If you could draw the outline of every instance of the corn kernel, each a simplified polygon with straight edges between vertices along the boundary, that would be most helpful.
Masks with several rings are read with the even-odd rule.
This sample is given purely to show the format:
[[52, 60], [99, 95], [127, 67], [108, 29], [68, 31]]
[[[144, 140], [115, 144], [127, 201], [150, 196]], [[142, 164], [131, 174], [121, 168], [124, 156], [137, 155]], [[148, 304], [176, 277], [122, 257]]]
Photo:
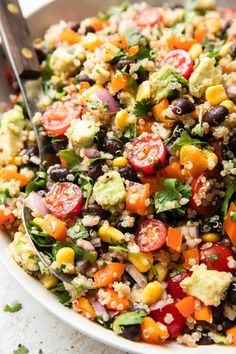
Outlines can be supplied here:
[[206, 90], [206, 99], [210, 104], [214, 106], [218, 105], [228, 98], [227, 96], [223, 85], [217, 85], [209, 87]]
[[197, 43], [193, 45], [192, 46], [189, 51], [190, 52], [188, 52], [190, 56], [193, 59], [191, 60], [196, 60], [202, 53], [203, 49], [202, 51], [202, 46], [199, 44]]
[[229, 100], [226, 100], [222, 102], [221, 105], [227, 108], [230, 114], [231, 113], [232, 113], [236, 111], [236, 106], [233, 101]]
[[161, 282], [165, 280], [168, 274], [168, 270], [167, 267], [160, 263], [156, 263], [154, 266], [155, 270], [153, 273], [153, 270], [152, 268], [149, 273], [148, 279], [151, 280], [153, 279], [155, 275], [154, 273], [158, 273], [157, 274], [157, 278], [159, 282]]
[[113, 160], [112, 163], [113, 167], [118, 167], [120, 168], [125, 166], [129, 163], [128, 162], [127, 158], [126, 158], [122, 156], [123, 157], [118, 157]]
[[203, 242], [218, 242], [220, 240], [220, 236], [216, 233], [206, 233], [202, 235], [201, 234], [201, 238]]
[[83, 39], [83, 44], [85, 48], [91, 52], [92, 52], [96, 49], [95, 48], [100, 46], [101, 44], [101, 42], [98, 36], [94, 33], [88, 33]]
[[64, 247], [60, 249], [59, 250], [56, 255], [56, 260], [58, 268], [62, 268], [60, 267], [64, 264], [70, 264], [74, 265], [74, 263], [75, 253], [73, 249], [69, 247]]
[[214, 34], [215, 33], [219, 32], [221, 28], [221, 24], [219, 20], [214, 18], [209, 18], [208, 20], [207, 18], [205, 25], [206, 23], [206, 26], [209, 31], [210, 32]]
[[208, 169], [211, 170], [212, 170], [216, 167], [218, 163], [218, 159], [217, 155], [213, 152], [206, 149], [203, 149], [202, 152], [207, 161], [208, 165]]
[[105, 49], [104, 60], [104, 61], [108, 62], [110, 61], [116, 56], [120, 49], [114, 45], [112, 44], [108, 44]]
[[152, 266], [153, 262], [153, 257], [151, 253], [144, 253], [141, 252], [137, 253], [129, 253], [128, 256], [129, 261], [142, 273], [144, 273], [150, 270]]
[[146, 304], [149, 306], [159, 300], [162, 294], [163, 290], [161, 285], [160, 282], [156, 281], [155, 281], [147, 284], [144, 289], [142, 295], [142, 303]]
[[226, 56], [230, 53], [231, 47], [233, 43], [231, 40], [230, 42], [228, 42], [224, 45], [222, 47], [219, 53], [221, 57], [225, 57]]
[[100, 227], [98, 232], [99, 236], [103, 242], [109, 243], [112, 244], [118, 244], [123, 242], [124, 238], [124, 237], [123, 233], [119, 230], [111, 226], [108, 226], [104, 225]]
[[136, 101], [140, 101], [144, 99], [149, 99], [151, 95], [151, 90], [150, 83], [149, 81], [145, 81], [141, 83], [139, 87], [137, 93], [136, 97]]
[[128, 113], [126, 110], [122, 110], [118, 112], [117, 113], [115, 119], [115, 125], [122, 131], [124, 131], [125, 127], [129, 124], [129, 120]]
[[42, 274], [39, 279], [40, 281], [46, 289], [50, 289], [54, 287], [58, 284], [58, 280], [54, 275], [50, 274], [51, 275], [46, 274]]

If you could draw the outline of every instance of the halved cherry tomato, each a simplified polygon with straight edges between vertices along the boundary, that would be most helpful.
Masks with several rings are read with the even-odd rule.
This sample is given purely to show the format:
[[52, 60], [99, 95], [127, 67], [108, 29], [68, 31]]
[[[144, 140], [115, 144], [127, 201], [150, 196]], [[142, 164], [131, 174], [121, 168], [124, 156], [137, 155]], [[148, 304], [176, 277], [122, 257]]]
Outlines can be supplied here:
[[151, 7], [139, 13], [139, 14], [136, 19], [136, 22], [138, 26], [143, 27], [149, 26], [153, 26], [163, 19], [159, 9]]
[[176, 307], [174, 303], [172, 303], [162, 307], [164, 308], [154, 310], [150, 312], [150, 316], [156, 321], [158, 321], [164, 324], [167, 328], [170, 338], [175, 338], [180, 334], [182, 333], [185, 323], [185, 319], [180, 313]]
[[184, 271], [180, 273], [173, 276], [169, 276], [167, 282], [167, 292], [174, 298], [179, 298], [181, 299], [185, 297], [186, 295], [186, 293], [185, 293], [180, 285], [181, 282], [187, 277], [191, 276], [192, 273], [189, 271]]
[[135, 239], [136, 244], [137, 244], [142, 252], [150, 252], [161, 248], [165, 243], [167, 235], [167, 229], [165, 225], [159, 220], [153, 219], [147, 219], [140, 223], [139, 227], [138, 227]]
[[219, 172], [217, 171], [207, 171], [195, 178], [194, 178], [191, 184], [192, 186], [192, 197], [188, 205], [193, 209], [200, 215], [205, 216], [209, 216], [214, 215], [219, 208], [221, 203], [220, 203], [223, 197], [222, 192], [224, 189], [224, 184]]
[[130, 142], [126, 144], [126, 149], [127, 157], [131, 165], [134, 169], [142, 172], [145, 174], [152, 174], [156, 173], [157, 168], [163, 166], [165, 162], [166, 158], [166, 148], [159, 137], [152, 133], [148, 134], [144, 133], [137, 138]]
[[74, 119], [79, 118], [81, 110], [81, 107], [79, 106], [75, 108], [58, 101], [58, 102], [53, 103], [53, 105], [47, 108], [42, 117], [43, 125], [47, 132], [52, 135], [55, 136], [63, 135], [70, 126], [71, 121]]
[[52, 214], [60, 219], [71, 214], [77, 214], [81, 211], [83, 203], [82, 191], [78, 186], [72, 183], [68, 182], [64, 182], [59, 184], [54, 184], [47, 194], [44, 200], [46, 206]]
[[167, 65], [172, 67], [184, 77], [188, 80], [193, 71], [193, 63], [191, 58], [189, 54], [185, 50], [177, 49], [176, 50], [170, 51], [164, 58], [162, 63], [163, 65]]
[[201, 261], [205, 263], [209, 269], [213, 270], [229, 272], [234, 273], [236, 268], [231, 265], [230, 260], [235, 261], [236, 259], [232, 250], [231, 250], [227, 247], [217, 243], [216, 243], [211, 246], [210, 244], [206, 249], [206, 245], [205, 245], [200, 249], [200, 253]]

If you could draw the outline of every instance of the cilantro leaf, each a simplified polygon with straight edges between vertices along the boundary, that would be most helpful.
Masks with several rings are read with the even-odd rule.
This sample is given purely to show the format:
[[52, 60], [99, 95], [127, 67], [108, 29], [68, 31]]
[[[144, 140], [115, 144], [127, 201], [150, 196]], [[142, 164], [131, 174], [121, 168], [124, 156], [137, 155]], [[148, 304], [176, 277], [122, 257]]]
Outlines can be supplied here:
[[134, 109], [134, 114], [138, 117], [143, 117], [147, 115], [148, 115], [151, 110], [152, 105], [150, 100], [148, 99], [142, 99], [141, 101], [137, 102], [136, 103]]
[[103, 20], [108, 20], [110, 17], [119, 15], [123, 12], [126, 11], [129, 5], [129, 2], [127, 1], [123, 1], [121, 4], [112, 6], [108, 9], [106, 13], [99, 13], [99, 17]]
[[135, 311], [127, 312], [122, 314], [115, 317], [115, 319], [113, 323], [113, 330], [117, 333], [119, 333], [120, 327], [122, 326], [138, 324], [142, 323], [145, 316], [147, 316], [147, 312], [144, 310], [137, 310]]
[[126, 128], [124, 132], [123, 137], [126, 142], [129, 141], [134, 140], [132, 139], [136, 138], [137, 134], [136, 128], [136, 124], [129, 124]]
[[180, 180], [173, 178], [168, 178], [164, 180], [163, 186], [163, 190], [155, 194], [155, 203], [156, 213], [160, 213], [166, 211], [176, 209], [178, 209], [187, 204], [192, 195], [191, 191], [192, 191], [191, 187], [188, 181], [184, 184], [182, 184]]
[[207, 145], [206, 142], [200, 140], [195, 138], [193, 138], [186, 132], [188, 131], [183, 131], [178, 139], [176, 140], [172, 146], [172, 151], [174, 152], [180, 150], [182, 146], [190, 144], [191, 145], [195, 145], [201, 147], [203, 147]]
[[127, 59], [127, 55], [124, 49], [122, 48], [113, 58], [110, 62], [111, 65], [116, 65], [120, 60]]
[[219, 255], [217, 254], [215, 254], [207, 257], [210, 262], [212, 263], [216, 261], [217, 259], [218, 261]]
[[47, 176], [46, 172], [40, 171], [38, 171], [35, 178], [28, 184], [27, 185], [25, 191], [27, 196], [30, 192], [45, 189], [46, 185], [46, 180]]
[[206, 36], [203, 42], [203, 47], [206, 51], [209, 58], [215, 58], [217, 62], [220, 58], [221, 57], [219, 53], [220, 53], [220, 48], [215, 48], [214, 43], [210, 40], [208, 36]]
[[144, 47], [140, 47], [140, 48], [137, 54], [133, 55], [134, 56], [129, 56], [130, 59], [136, 60], [151, 59], [154, 57], [155, 52], [156, 51], [150, 48]]
[[22, 309], [22, 304], [18, 302], [15, 302], [11, 304], [12, 305], [7, 304], [3, 307], [3, 311], [5, 312], [8, 312], [12, 313], [17, 312]]
[[82, 224], [80, 220], [76, 222], [75, 225], [74, 225], [67, 230], [67, 235], [73, 239], [88, 239], [89, 237], [89, 233], [86, 229]]
[[13, 354], [25, 354], [29, 353], [29, 350], [23, 345], [19, 344], [17, 349], [13, 351]]
[[57, 286], [50, 290], [52, 294], [53, 294], [58, 297], [60, 303], [64, 304], [68, 304], [70, 301], [71, 297], [67, 290], [65, 288], [63, 283], [59, 283]]
[[236, 222], [236, 212], [233, 212], [231, 216], [231, 221]]
[[7, 199], [8, 197], [9, 199], [10, 193], [9, 195], [9, 190], [7, 189], [0, 189], [0, 204], [5, 204], [5, 203]]
[[64, 150], [60, 150], [58, 154], [61, 157], [65, 160], [69, 168], [75, 172], [77, 172], [79, 169], [81, 161], [81, 158], [76, 154], [74, 150], [66, 149]]
[[86, 192], [86, 197], [85, 208], [87, 208], [89, 201], [90, 198], [92, 193], [92, 179], [87, 176], [80, 174], [79, 177], [79, 184], [83, 192]]

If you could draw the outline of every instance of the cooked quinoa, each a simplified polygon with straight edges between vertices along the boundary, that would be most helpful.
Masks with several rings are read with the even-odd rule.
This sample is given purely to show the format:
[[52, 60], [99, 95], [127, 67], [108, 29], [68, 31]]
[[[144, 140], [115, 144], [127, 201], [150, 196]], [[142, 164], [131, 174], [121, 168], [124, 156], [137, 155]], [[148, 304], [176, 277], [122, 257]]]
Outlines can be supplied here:
[[[42, 91], [33, 123], [40, 126], [43, 138], [48, 140], [55, 163], [43, 170], [40, 166], [35, 136], [19, 92], [11, 96], [12, 108], [1, 115], [0, 138], [0, 224], [12, 239], [10, 249], [12, 257], [24, 270], [36, 278], [64, 304], [76, 312], [130, 340], [158, 344], [171, 341], [192, 347], [213, 344], [236, 345], [236, 75], [236, 22], [233, 9], [216, 9], [215, 1], [190, 0], [184, 7], [164, 5], [155, 8], [144, 2], [131, 5], [125, 2], [111, 8], [106, 12], [77, 23], [60, 21], [49, 28], [43, 37], [35, 42], [42, 70]], [[45, 254], [51, 268], [71, 276], [71, 283], [59, 282], [41, 262], [26, 235], [21, 219], [23, 200], [32, 210], [32, 221], [27, 227], [36, 248]]]

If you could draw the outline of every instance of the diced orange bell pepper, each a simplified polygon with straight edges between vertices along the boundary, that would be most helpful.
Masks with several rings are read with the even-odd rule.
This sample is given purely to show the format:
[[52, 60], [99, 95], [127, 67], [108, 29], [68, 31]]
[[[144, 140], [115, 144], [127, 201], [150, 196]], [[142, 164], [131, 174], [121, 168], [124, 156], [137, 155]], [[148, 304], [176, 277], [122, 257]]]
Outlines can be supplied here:
[[85, 317], [90, 319], [93, 320], [97, 317], [96, 316], [94, 309], [90, 303], [89, 303], [88, 299], [84, 297], [82, 297], [75, 299], [73, 302], [73, 307], [75, 310], [76, 311], [80, 313]]
[[121, 263], [115, 262], [108, 264], [104, 267], [96, 272], [94, 275], [94, 284], [96, 288], [99, 288], [106, 287], [110, 284], [111, 284], [115, 281], [120, 279], [123, 274], [125, 269], [125, 265]]
[[145, 132], [150, 133], [152, 132], [152, 129], [151, 129], [154, 122], [153, 118], [149, 117], [145, 117], [140, 119], [139, 119], [137, 123], [137, 135], [140, 135]]
[[232, 202], [228, 211], [224, 224], [224, 230], [229, 237], [234, 247], [236, 247], [236, 222], [231, 220], [231, 214], [234, 212], [236, 212], [236, 204], [235, 204]]
[[177, 302], [175, 305], [176, 307], [182, 315], [182, 316], [187, 317], [191, 316], [194, 313], [195, 309], [195, 298], [192, 296], [187, 296]]
[[161, 191], [163, 188], [163, 180], [160, 175], [161, 174], [156, 174], [158, 175], [149, 176], [145, 176], [145, 175], [141, 177], [141, 180], [143, 184], [149, 184], [150, 191], [150, 195], [151, 194]]
[[194, 316], [195, 320], [200, 321], [205, 321], [211, 323], [212, 321], [212, 312], [210, 306], [207, 306], [202, 303], [199, 309], [195, 309], [194, 314]]
[[126, 208], [129, 212], [137, 214], [142, 216], [147, 214], [149, 204], [150, 188], [149, 184], [147, 183], [143, 185], [144, 184], [138, 183], [129, 183], [131, 184], [127, 186], [126, 201]]
[[152, 344], [158, 344], [162, 341], [166, 340], [169, 336], [167, 328], [165, 325], [159, 322], [155, 322], [151, 317], [145, 317], [142, 323], [141, 324], [141, 337], [143, 341]]
[[209, 31], [208, 31], [207, 27], [203, 26], [198, 26], [194, 32], [194, 37], [197, 42], [202, 43], [207, 35]]
[[0, 225], [5, 225], [12, 224], [15, 220], [15, 218], [12, 212], [8, 209], [4, 208], [5, 209], [0, 209]]
[[103, 291], [107, 294], [106, 299], [106, 303], [105, 305], [108, 309], [116, 311], [122, 311], [126, 310], [129, 306], [129, 302], [127, 298], [123, 296], [124, 297], [119, 296], [119, 294], [111, 288], [108, 287]]
[[197, 40], [195, 39], [189, 38], [184, 35], [180, 35], [178, 36], [174, 36], [169, 38], [168, 40], [168, 44], [172, 47], [177, 49], [181, 49], [187, 51], [192, 47], [192, 45], [197, 43]]
[[59, 241], [65, 241], [67, 237], [67, 230], [66, 223], [61, 220], [60, 220], [53, 215], [52, 214], [48, 214], [43, 218], [36, 218], [35, 217], [34, 222], [42, 228], [44, 232], [55, 239]]
[[111, 40], [112, 44], [113, 44], [119, 48], [122, 48], [126, 50], [128, 49], [128, 45], [126, 39], [127, 38], [123, 35], [120, 35], [118, 36], [117, 36]]
[[67, 168], [68, 168], [68, 165], [66, 161], [63, 157], [59, 155], [59, 157], [62, 167]]
[[114, 92], [118, 92], [124, 88], [125, 88], [129, 81], [129, 79], [130, 79], [128, 75], [118, 75], [114, 77], [111, 82], [111, 87]]
[[199, 175], [203, 172], [208, 168], [208, 163], [207, 159], [199, 148], [193, 145], [185, 145], [181, 148], [180, 153], [180, 162], [184, 167], [184, 173], [186, 176], [190, 176], [195, 177]]
[[198, 265], [200, 261], [200, 258], [199, 251], [198, 247], [193, 247], [195, 248], [184, 250], [183, 252], [183, 256], [184, 260], [183, 267], [187, 269], [189, 269], [194, 265]]
[[236, 326], [235, 326], [233, 327], [232, 327], [226, 331], [226, 335], [232, 337], [232, 343], [235, 347], [236, 345]]
[[79, 91], [81, 95], [85, 90], [86, 90], [90, 88], [90, 84], [87, 82], [81, 82], [79, 87]]
[[166, 241], [166, 245], [171, 249], [179, 253], [181, 248], [183, 235], [182, 234], [178, 229], [171, 227], [169, 227]]
[[20, 181], [20, 186], [23, 187], [29, 182], [29, 179], [25, 176], [17, 172], [9, 170], [5, 168], [1, 168], [3, 169], [0, 169], [0, 180], [4, 180], [2, 181], [7, 182], [9, 181], [12, 180]]
[[91, 26], [95, 31], [99, 31], [103, 29], [104, 23], [102, 20], [97, 17], [92, 17], [91, 20]]
[[172, 126], [175, 122], [175, 120], [170, 118], [168, 118], [168, 116], [163, 114], [164, 111], [169, 108], [169, 103], [167, 99], [163, 99], [162, 101], [154, 106], [153, 105], [152, 112], [156, 120], [162, 123], [164, 123], [164, 126], [168, 128]]
[[174, 161], [176, 162], [171, 163], [168, 165], [163, 169], [164, 177], [167, 178], [176, 178], [180, 180], [183, 184], [185, 181], [185, 177], [183, 173], [184, 172], [179, 161]]
[[127, 53], [129, 56], [133, 56], [137, 54], [139, 51], [139, 46], [135, 45], [137, 46], [130, 47], [132, 48], [127, 49]]
[[62, 42], [66, 42], [70, 45], [72, 45], [80, 42], [81, 39], [78, 33], [69, 28], [65, 28], [60, 35], [60, 39]]

